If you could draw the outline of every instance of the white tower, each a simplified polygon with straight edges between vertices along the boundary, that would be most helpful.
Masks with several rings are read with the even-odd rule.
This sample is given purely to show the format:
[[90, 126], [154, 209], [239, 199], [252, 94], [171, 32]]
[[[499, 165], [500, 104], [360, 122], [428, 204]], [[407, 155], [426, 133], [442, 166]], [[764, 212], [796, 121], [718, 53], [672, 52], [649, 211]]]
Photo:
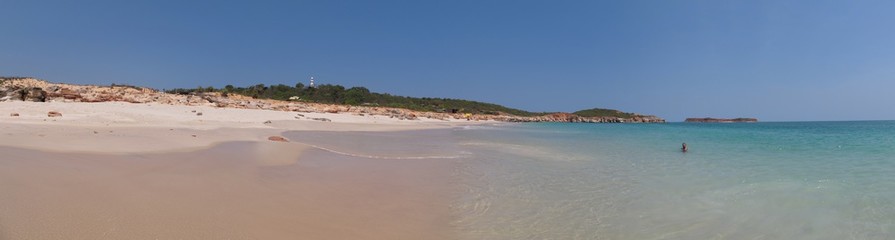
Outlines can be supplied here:
[[312, 77], [310, 78], [310, 82], [309, 86], [310, 88], [314, 88], [315, 87], [314, 84], [314, 77]]

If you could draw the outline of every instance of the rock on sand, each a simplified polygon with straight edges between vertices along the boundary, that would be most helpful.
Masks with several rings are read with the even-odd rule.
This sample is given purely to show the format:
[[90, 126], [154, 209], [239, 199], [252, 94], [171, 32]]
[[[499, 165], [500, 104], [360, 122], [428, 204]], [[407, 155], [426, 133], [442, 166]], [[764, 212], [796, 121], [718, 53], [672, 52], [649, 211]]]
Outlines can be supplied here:
[[289, 141], [285, 138], [281, 136], [271, 136], [267, 139], [271, 141], [282, 142], [287, 142]]

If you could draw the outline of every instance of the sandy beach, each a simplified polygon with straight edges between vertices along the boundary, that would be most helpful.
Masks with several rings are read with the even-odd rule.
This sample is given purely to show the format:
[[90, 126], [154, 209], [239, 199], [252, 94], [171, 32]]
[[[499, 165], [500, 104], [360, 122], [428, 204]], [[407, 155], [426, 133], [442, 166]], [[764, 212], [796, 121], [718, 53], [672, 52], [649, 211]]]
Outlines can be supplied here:
[[[438, 130], [471, 123], [428, 119], [400, 120], [379, 116], [217, 108], [213, 107], [122, 103], [2, 102], [0, 106], [0, 148], [4, 154], [0, 161], [0, 188], [5, 192], [0, 198], [0, 239], [390, 239], [451, 239], [450, 212], [451, 172], [459, 156], [442, 142], [425, 142], [421, 138], [441, 134]], [[289, 142], [269, 141], [270, 136], [284, 136]], [[50, 111], [61, 113], [62, 117], [48, 117]], [[384, 139], [388, 144], [377, 147]]]
[[[306, 130], [339, 131], [392, 131], [443, 128], [471, 123], [466, 121], [452, 120], [437, 120], [422, 118], [418, 120], [403, 120], [373, 115], [360, 116], [344, 113], [307, 113], [280, 111], [224, 108], [205, 106], [183, 106], [159, 104], [138, 104], [119, 102], [85, 103], [45, 102], [2, 102], [0, 106], [3, 137], [0, 141], [0, 145], [47, 151], [109, 153], [164, 152], [198, 149], [229, 141], [265, 141], [268, 137], [285, 131]], [[60, 112], [62, 117], [47, 117], [50, 111]], [[312, 120], [316, 118], [330, 121]]]

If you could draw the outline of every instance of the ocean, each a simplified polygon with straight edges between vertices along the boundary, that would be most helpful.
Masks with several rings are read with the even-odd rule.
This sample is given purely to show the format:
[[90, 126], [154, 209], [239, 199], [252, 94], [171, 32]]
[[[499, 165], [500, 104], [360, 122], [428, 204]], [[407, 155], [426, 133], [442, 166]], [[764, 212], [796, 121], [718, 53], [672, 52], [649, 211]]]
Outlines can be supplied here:
[[[297, 131], [282, 133], [293, 143], [251, 142], [229, 142], [193, 151], [118, 155], [56, 152], [1, 147], [0, 172], [0, 239], [127, 239], [137, 237], [168, 239], [277, 239], [290, 238], [333, 239], [638, 239], [895, 239], [895, 121], [857, 122], [602, 124], [541, 123], [473, 125], [423, 130], [371, 132]], [[678, 149], [685, 141], [690, 149], [685, 154]]]
[[[458, 198], [451, 207], [456, 219], [453, 224], [462, 239], [895, 239], [895, 121], [857, 121], [849, 122], [690, 123], [642, 124], [580, 124], [546, 123], [461, 127], [451, 131], [462, 152], [467, 155], [454, 172], [458, 180]], [[680, 146], [685, 142], [689, 147], [688, 153], [680, 152]]]

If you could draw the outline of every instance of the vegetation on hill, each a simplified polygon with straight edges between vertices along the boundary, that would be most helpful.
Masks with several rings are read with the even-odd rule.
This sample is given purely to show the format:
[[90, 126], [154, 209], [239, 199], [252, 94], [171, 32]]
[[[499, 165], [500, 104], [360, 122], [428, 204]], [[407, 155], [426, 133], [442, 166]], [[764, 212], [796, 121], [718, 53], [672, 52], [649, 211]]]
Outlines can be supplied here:
[[505, 113], [520, 116], [536, 116], [545, 114], [510, 108], [495, 104], [467, 100], [444, 98], [425, 98], [398, 96], [385, 93], [374, 93], [363, 87], [355, 87], [347, 88], [343, 86], [326, 84], [313, 87], [307, 87], [300, 82], [294, 86], [290, 86], [282, 84], [267, 86], [262, 84], [246, 87], [235, 87], [231, 85], [218, 89], [211, 87], [198, 87], [194, 89], [172, 89], [165, 92], [177, 94], [188, 94], [196, 92], [220, 92], [226, 94], [239, 94], [255, 98], [322, 103], [389, 107], [409, 109], [418, 111], [483, 114], [494, 115]]
[[577, 111], [572, 114], [574, 114], [583, 117], [611, 117], [628, 118], [632, 118], [639, 115], [633, 113], [629, 113], [623, 112], [616, 110], [612, 109], [592, 108], [594, 109], [589, 109]]
[[[503, 113], [519, 116], [539, 116], [551, 113], [546, 112], [531, 112], [490, 103], [458, 99], [396, 96], [386, 93], [374, 93], [363, 87], [353, 87], [349, 88], [339, 85], [324, 84], [312, 88], [300, 83], [293, 86], [281, 84], [268, 86], [261, 84], [245, 87], [235, 87], [229, 84], [223, 88], [203, 87], [189, 89], [181, 88], [164, 91], [173, 94], [187, 94], [207, 92], [218, 92], [224, 94], [237, 94], [262, 99], [270, 99], [288, 101], [296, 101], [331, 104], [339, 104], [401, 108], [419, 111], [457, 113], [465, 113], [495, 115]], [[610, 117], [631, 118], [640, 115], [609, 109], [593, 108], [572, 113], [582, 117]], [[11, 80], [33, 79], [29, 77], [6, 77], [0, 76], [0, 83]], [[143, 88], [124, 84], [112, 84], [111, 87], [123, 87], [139, 89]]]

